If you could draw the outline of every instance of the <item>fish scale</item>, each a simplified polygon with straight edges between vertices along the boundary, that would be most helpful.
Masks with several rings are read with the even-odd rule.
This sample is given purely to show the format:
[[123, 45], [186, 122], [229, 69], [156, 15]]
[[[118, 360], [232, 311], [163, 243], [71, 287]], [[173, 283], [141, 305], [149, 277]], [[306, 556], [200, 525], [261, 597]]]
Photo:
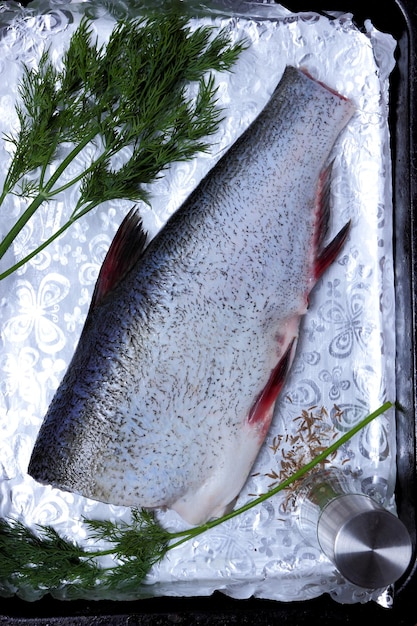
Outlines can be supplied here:
[[337, 137], [354, 112], [353, 104], [295, 68], [287, 67], [279, 84], [263, 111], [213, 168], [146, 248], [140, 220], [134, 211], [125, 218], [103, 263], [83, 332], [73, 358], [47, 412], [35, 444], [28, 471], [38, 481], [113, 504], [148, 508], [171, 507], [190, 523], [200, 523], [225, 511], [239, 494], [268, 431], [274, 406], [294, 357], [300, 321], [308, 306], [308, 296], [319, 276], [335, 258], [349, 232], [346, 226], [325, 249], [321, 248], [329, 212], [327, 195], [321, 191], [332, 171], [325, 167]]

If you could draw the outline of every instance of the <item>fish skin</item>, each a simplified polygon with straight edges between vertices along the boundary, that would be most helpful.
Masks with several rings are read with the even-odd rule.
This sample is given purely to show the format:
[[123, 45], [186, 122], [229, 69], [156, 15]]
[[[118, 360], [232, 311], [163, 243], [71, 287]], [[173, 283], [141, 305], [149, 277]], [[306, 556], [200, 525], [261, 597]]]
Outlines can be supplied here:
[[28, 471], [38, 481], [116, 505], [172, 508], [193, 525], [220, 514], [237, 498], [268, 431], [275, 402], [295, 354], [300, 321], [307, 308], [309, 295], [319, 276], [341, 247], [346, 231], [335, 241], [331, 253], [322, 250], [328, 207], [322, 184], [334, 142], [354, 112], [353, 104], [294, 68], [288, 67], [265, 108], [144, 250], [140, 221], [133, 213], [125, 220], [124, 234], [116, 236], [118, 250], [126, 237], [142, 239], [131, 269], [119, 281], [117, 265], [109, 288], [100, 288], [100, 278], [76, 352], [47, 412], [34, 447]]

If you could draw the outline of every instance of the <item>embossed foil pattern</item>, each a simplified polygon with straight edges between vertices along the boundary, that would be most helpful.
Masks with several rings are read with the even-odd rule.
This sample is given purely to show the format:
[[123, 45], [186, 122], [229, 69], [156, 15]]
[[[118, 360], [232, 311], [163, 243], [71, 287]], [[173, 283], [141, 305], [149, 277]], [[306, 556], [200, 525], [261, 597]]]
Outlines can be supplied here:
[[[351, 15], [292, 14], [278, 5], [245, 4], [241, 15], [227, 16], [227, 8], [192, 20], [195, 24], [208, 23], [229, 28], [233, 40], [245, 37], [250, 44], [232, 73], [217, 76], [225, 119], [208, 155], [173, 168], [151, 188], [152, 206], [141, 206], [145, 226], [153, 236], [228, 146], [254, 118], [276, 86], [287, 63], [306, 68], [311, 75], [353, 100], [358, 111], [336, 145], [332, 189], [333, 216], [329, 238], [350, 218], [353, 228], [343, 252], [315, 289], [301, 331], [297, 357], [275, 412], [270, 432], [237, 505], [263, 492], [285, 472], [284, 460], [299, 452], [302, 412], [314, 407], [324, 407], [320, 424], [322, 441], [329, 444], [334, 433], [341, 434], [385, 400], [394, 400], [395, 318], [393, 278], [391, 180], [388, 125], [388, 78], [394, 64], [395, 43], [391, 36], [378, 32], [369, 22], [363, 31], [354, 26]], [[17, 518], [28, 525], [48, 524], [77, 541], [88, 542], [82, 517], [129, 520], [128, 508], [108, 506], [37, 484], [26, 474], [31, 451], [47, 406], [68, 364], [81, 331], [98, 271], [107, 249], [130, 204], [117, 202], [102, 206], [72, 226], [67, 233], [13, 275], [3, 280], [0, 289], [0, 516]], [[362, 591], [345, 582], [326, 558], [303, 540], [297, 529], [291, 497], [284, 493], [169, 553], [169, 557], [152, 570], [136, 597], [151, 595], [207, 595], [218, 589], [235, 598], [260, 597], [287, 601], [308, 599], [326, 592], [342, 602], [387, 601], [389, 590]], [[22, 62], [35, 67], [43, 50], [48, 46], [57, 64], [70, 37], [84, 13], [91, 15], [99, 40], [106, 40], [118, 16], [135, 13], [130, 2], [117, 2], [117, 16], [111, 3], [39, 0], [24, 9], [15, 3], [0, 2], [0, 132], [7, 133], [16, 128], [15, 103]], [[339, 451], [331, 464], [360, 482], [362, 489], [395, 511], [395, 427], [392, 413], [387, 413]], [[67, 219], [74, 205], [74, 191], [42, 207], [24, 229], [2, 262], [2, 270], [26, 255], [35, 243], [44, 241]], [[11, 195], [1, 210], [0, 233], [3, 238], [24, 208], [26, 202]], [[10, 144], [0, 142], [0, 178], [4, 178], [10, 158]], [[173, 512], [158, 512], [161, 523], [173, 529], [182, 527], [182, 522]], [[89, 155], [83, 153], [74, 167], [82, 169]], [[103, 597], [99, 589], [93, 593], [84, 597]], [[23, 595], [31, 599], [39, 597], [27, 591]]]

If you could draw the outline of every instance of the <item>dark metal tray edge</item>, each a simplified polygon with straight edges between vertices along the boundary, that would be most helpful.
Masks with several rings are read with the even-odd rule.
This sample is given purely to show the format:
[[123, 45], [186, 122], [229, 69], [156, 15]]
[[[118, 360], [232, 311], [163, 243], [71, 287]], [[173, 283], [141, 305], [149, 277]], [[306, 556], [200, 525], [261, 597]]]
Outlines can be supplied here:
[[[105, 626], [175, 624], [277, 624], [301, 626], [315, 624], [330, 626], [341, 624], [352, 624], [359, 619], [378, 619], [378, 626], [417, 626], [417, 605], [415, 595], [417, 588], [417, 472], [416, 455], [417, 443], [416, 402], [417, 352], [415, 343], [417, 302], [416, 284], [417, 276], [417, 229], [415, 211], [417, 195], [417, 130], [415, 105], [417, 54], [417, 6], [414, 0], [395, 0], [382, 6], [369, 2], [327, 0], [327, 5], [321, 9], [348, 11], [352, 13], [359, 27], [369, 18], [378, 29], [392, 33], [398, 42], [397, 65], [392, 75], [391, 116], [391, 130], [393, 154], [396, 300], [397, 306], [397, 365], [395, 373], [398, 391], [397, 400], [404, 409], [397, 411], [397, 462], [398, 466], [397, 495], [398, 513], [410, 532], [414, 547], [413, 558], [408, 571], [395, 585], [393, 607], [386, 610], [375, 603], [344, 605], [338, 604], [326, 595], [309, 601], [285, 603], [257, 599], [233, 600], [218, 592], [209, 597], [181, 598], [164, 597], [131, 602], [91, 601], [62, 602], [47, 596], [32, 604], [16, 598], [0, 599], [0, 625], [24, 626], [74, 626], [83, 625]], [[318, 10], [317, 4], [308, 0], [304, 2], [291, 1], [281, 3], [295, 11]], [[404, 281], [403, 276], [409, 276], [410, 281]]]

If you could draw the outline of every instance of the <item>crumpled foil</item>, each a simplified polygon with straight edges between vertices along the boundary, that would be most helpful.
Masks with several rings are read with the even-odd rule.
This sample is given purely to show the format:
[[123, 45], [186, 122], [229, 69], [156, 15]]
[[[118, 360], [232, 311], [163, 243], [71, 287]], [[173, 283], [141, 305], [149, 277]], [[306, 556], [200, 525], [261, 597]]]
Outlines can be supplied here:
[[[317, 285], [302, 327], [296, 360], [276, 409], [271, 429], [250, 476], [238, 499], [237, 507], [265, 490], [288, 472], [284, 460], [299, 460], [302, 416], [313, 407], [320, 407], [322, 417], [314, 424], [324, 446], [386, 400], [395, 399], [395, 318], [392, 243], [391, 173], [388, 122], [388, 77], [394, 66], [395, 40], [367, 23], [362, 31], [355, 26], [351, 14], [292, 13], [278, 4], [247, 2], [219, 2], [191, 7], [192, 23], [227, 27], [233, 41], [244, 37], [250, 44], [231, 73], [216, 74], [225, 118], [209, 154], [171, 168], [151, 189], [152, 205], [140, 207], [146, 227], [153, 236], [230, 144], [254, 118], [276, 86], [287, 64], [305, 67], [311, 75], [354, 101], [358, 111], [336, 144], [332, 186], [333, 217], [329, 238], [349, 219], [353, 222], [350, 237], [341, 255]], [[0, 292], [0, 516], [22, 520], [27, 526], [52, 525], [58, 532], [85, 545], [90, 545], [82, 518], [130, 520], [130, 509], [106, 505], [35, 483], [26, 473], [31, 451], [48, 404], [70, 360], [81, 331], [100, 265], [111, 240], [131, 204], [117, 201], [97, 208], [21, 269], [2, 281]], [[235, 598], [259, 597], [283, 601], [305, 600], [326, 593], [344, 604], [374, 600], [388, 606], [391, 590], [362, 590], [348, 583], [316, 547], [308, 545], [299, 532], [290, 493], [283, 493], [170, 552], [160, 564], [154, 567], [133, 598], [162, 595], [173, 596], [207, 595], [218, 589]], [[137, 2], [75, 2], [60, 0], [36, 0], [25, 9], [12, 2], [0, 2], [0, 131], [7, 134], [17, 128], [15, 105], [23, 62], [34, 67], [47, 46], [57, 63], [84, 12], [91, 17], [100, 42], [107, 39], [117, 18], [141, 13]], [[341, 448], [331, 464], [360, 483], [361, 489], [395, 512], [395, 420], [391, 410]], [[2, 259], [0, 270], [4, 270], [57, 230], [70, 215], [76, 192], [70, 190], [62, 199], [42, 206], [17, 238], [12, 250]], [[25, 207], [25, 200], [10, 195], [2, 206], [0, 234], [3, 238]], [[158, 512], [158, 520], [169, 529], [183, 529], [183, 522], [174, 512]], [[0, 183], [4, 179], [10, 159], [11, 145], [0, 141]], [[107, 595], [99, 589], [80, 593], [80, 597], [100, 599]], [[42, 593], [17, 589], [18, 594], [31, 601]], [[308, 461], [308, 441], [301, 447]], [[65, 589], [53, 593], [65, 599]], [[83, 168], [82, 160], [73, 167]]]

